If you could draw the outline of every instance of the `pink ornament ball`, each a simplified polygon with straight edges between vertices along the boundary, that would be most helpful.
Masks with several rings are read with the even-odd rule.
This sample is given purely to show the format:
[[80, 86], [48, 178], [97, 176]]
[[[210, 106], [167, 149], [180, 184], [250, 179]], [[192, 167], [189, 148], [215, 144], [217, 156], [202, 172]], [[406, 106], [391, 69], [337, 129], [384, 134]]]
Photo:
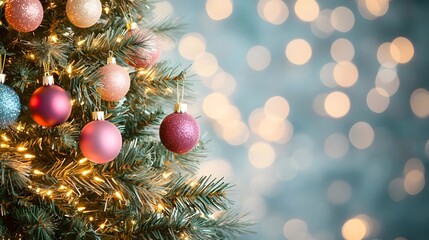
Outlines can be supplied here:
[[5, 16], [8, 23], [12, 28], [19, 32], [31, 32], [38, 28], [42, 22], [44, 12], [42, 4], [39, 0], [10, 0], [6, 2], [5, 9]]
[[33, 120], [42, 126], [47, 127], [52, 127], [60, 125], [67, 121], [71, 113], [72, 108], [70, 96], [68, 94], [64, 89], [56, 85], [49, 85], [40, 87], [33, 93], [30, 99], [29, 106]]
[[127, 71], [122, 67], [116, 64], [108, 64], [99, 69], [102, 76], [100, 88], [98, 90], [100, 94], [102, 99], [106, 101], [118, 101], [124, 97], [129, 90], [130, 86], [130, 77]]
[[104, 164], [109, 162], [113, 160], [119, 153], [121, 149], [122, 145], [122, 138], [120, 133], [118, 129], [115, 125], [110, 122], [102, 120], [97, 120], [89, 123], [83, 128], [81, 132], [79, 145], [83, 155], [91, 161], [98, 164]]
[[175, 153], [182, 154], [186, 153], [193, 149], [196, 145], [198, 143], [200, 132], [199, 126], [195, 119], [190, 115], [186, 113], [181, 113], [175, 112], [169, 115], [161, 122], [159, 133], [162, 144], [169, 150]]
[[132, 29], [128, 31], [127, 37], [135, 36], [138, 42], [143, 41], [148, 45], [145, 47], [139, 47], [129, 52], [130, 58], [127, 62], [130, 65], [136, 68], [147, 68], [153, 66], [157, 62], [159, 58], [161, 53], [159, 41], [156, 35], [149, 31], [150, 30], [135, 28], [137, 29]]

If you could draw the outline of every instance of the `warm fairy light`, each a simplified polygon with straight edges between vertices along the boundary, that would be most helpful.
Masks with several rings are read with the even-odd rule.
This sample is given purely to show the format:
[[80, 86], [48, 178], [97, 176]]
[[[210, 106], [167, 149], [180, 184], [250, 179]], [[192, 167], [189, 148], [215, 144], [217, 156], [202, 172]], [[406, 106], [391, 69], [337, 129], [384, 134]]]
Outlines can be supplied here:
[[117, 43], [119, 43], [124, 39], [121, 37], [117, 37], [116, 40]]
[[93, 221], [95, 219], [92, 217], [93, 216], [89, 217], [89, 221]]
[[279, 25], [285, 22], [287, 19], [289, 15], [289, 10], [287, 5], [284, 1], [280, 0], [260, 0], [258, 3], [257, 8], [259, 16], [264, 20], [270, 23], [275, 25]]
[[9, 141], [10, 139], [5, 135], [1, 135], [1, 138], [5, 141]]
[[27, 148], [25, 147], [19, 147], [18, 146], [17, 151], [22, 152], [27, 150]]
[[355, 50], [353, 44], [348, 40], [344, 38], [341, 38], [334, 41], [331, 46], [331, 55], [333, 59], [337, 62], [346, 61], [351, 61], [353, 58], [355, 54]]
[[179, 43], [179, 51], [182, 57], [189, 60], [194, 60], [201, 56], [205, 51], [206, 49], [206, 42], [203, 36], [197, 33], [186, 33], [181, 39]]
[[138, 73], [139, 76], [141, 76], [149, 74], [151, 72], [148, 70], [139, 70]]
[[262, 46], [254, 46], [248, 51], [247, 56], [247, 62], [250, 67], [254, 70], [259, 71], [266, 69], [269, 65], [271, 61], [271, 56], [270, 52], [266, 47]]
[[190, 185], [191, 189], [192, 188], [198, 185], [198, 182], [196, 180], [192, 180], [194, 181], [191, 181], [189, 185]]
[[88, 175], [92, 170], [84, 170], [84, 172], [83, 170], [81, 174], [84, 176]]
[[349, 8], [342, 6], [341, 6], [334, 9], [331, 14], [331, 23], [334, 28], [338, 31], [342, 32], [346, 32], [350, 31], [353, 27], [355, 23], [355, 18], [353, 13]]
[[345, 116], [350, 110], [350, 100], [348, 96], [344, 93], [343, 92], [335, 91], [326, 96], [324, 103], [324, 108], [327, 114], [332, 117], [335, 118], [341, 118]]
[[118, 191], [117, 192], [116, 190], [115, 195], [119, 200], [123, 200], [122, 194]]
[[30, 59], [34, 60], [35, 59], [35, 55], [31, 53], [30, 56], [29, 54]]
[[136, 221], [135, 220], [131, 220], [131, 224], [134, 225], [136, 224]]
[[84, 43], [85, 43], [86, 40], [84, 38], [83, 40], [79, 40], [77, 43], [78, 46], [80, 46]]
[[211, 53], [207, 52], [205, 52], [197, 58], [194, 62], [193, 67], [196, 73], [200, 75], [200, 76], [207, 77], [213, 76], [217, 71], [219, 67], [217, 58]]
[[32, 172], [36, 175], [44, 175], [44, 173], [36, 169]]
[[2, 143], [1, 145], [0, 143], [0, 148], [9, 148], [10, 146], [10, 145]]
[[26, 154], [25, 153], [24, 158], [31, 159], [35, 158], [35, 156], [31, 154]]
[[408, 62], [413, 58], [414, 54], [414, 47], [411, 41], [408, 39], [404, 37], [399, 37], [395, 39], [391, 42], [390, 49], [390, 53], [393, 59], [399, 63], [404, 64]]
[[21, 125], [18, 125], [17, 128], [18, 131], [23, 131], [24, 129], [25, 128]]
[[352, 86], [357, 82], [359, 75], [358, 69], [357, 69], [356, 65], [351, 62], [346, 61], [342, 61], [338, 63], [334, 66], [333, 72], [333, 76], [335, 81], [339, 86], [347, 88]]
[[334, 159], [339, 159], [345, 156], [347, 153], [349, 149], [349, 143], [348, 138], [344, 135], [340, 133], [334, 133], [327, 137], [324, 144], [324, 150], [326, 154], [330, 157]]
[[99, 227], [100, 229], [104, 229], [106, 225], [107, 224], [103, 223], [99, 225]]
[[47, 196], [51, 196], [53, 194], [52, 190], [48, 190], [46, 193]]
[[87, 158], [83, 158], [78, 161], [79, 164], [83, 164], [83, 163], [87, 162], [88, 159]]
[[250, 146], [250, 147], [248, 151], [248, 157], [250, 162], [253, 167], [261, 169], [263, 168], [267, 168], [271, 166], [275, 160], [276, 154], [274, 149], [271, 145], [264, 142], [257, 142]]
[[164, 211], [165, 209], [164, 205], [160, 203], [158, 204], [157, 205], [157, 210], [160, 212]]
[[372, 145], [372, 144], [374, 140], [374, 131], [370, 124], [369, 124], [365, 122], [356, 122], [351, 128], [349, 132], [349, 139], [353, 146], [354, 146], [359, 149], [365, 149]]
[[78, 206], [77, 211], [81, 212], [87, 208], [85, 207], [79, 207]]
[[303, 21], [307, 22], [311, 22], [315, 20], [318, 17], [320, 9], [318, 3], [314, 0], [297, 0], [294, 7], [295, 12], [298, 18]]
[[37, 188], [36, 191], [38, 193], [40, 193], [41, 189], [39, 188]]
[[385, 67], [389, 68], [393, 68], [399, 63], [392, 57], [391, 52], [391, 43], [387, 42], [384, 43], [383, 43], [378, 47], [377, 54], [377, 59], [380, 64]]
[[168, 171], [170, 172], [165, 172], [161, 175], [163, 175], [163, 178], [167, 179], [168, 178], [173, 174], [173, 171]]
[[358, 218], [352, 218], [345, 222], [342, 228], [342, 235], [344, 239], [349, 240], [361, 240], [366, 236], [367, 232], [367, 226], [363, 220]]
[[105, 180], [104, 180], [99, 177], [95, 176], [94, 179], [96, 182], [105, 182]]
[[109, 14], [110, 10], [110, 8], [106, 6], [107, 7], [103, 7], [105, 8], [103, 9], [105, 13], [105, 14]]
[[0, 6], [2, 6], [5, 2], [6, 1], [0, 1]]
[[233, 10], [233, 2], [230, 0], [207, 0], [205, 5], [207, 14], [210, 18], [216, 21], [222, 20], [227, 18], [232, 14]]
[[55, 35], [51, 35], [49, 38], [51, 42], [56, 43], [57, 43], [58, 39], [59, 38]]
[[425, 118], [429, 116], [429, 103], [428, 105], [429, 99], [429, 91], [423, 88], [419, 88], [414, 91], [411, 96], [410, 101], [410, 105], [413, 112], [416, 116], [421, 118]]
[[287, 44], [285, 52], [287, 59], [292, 63], [298, 65], [302, 65], [308, 62], [310, 59], [312, 55], [312, 49], [310, 45], [306, 40], [302, 39], [295, 39], [293, 40]]
[[63, 185], [60, 185], [59, 190], [65, 190], [67, 188]]
[[291, 219], [284, 224], [283, 229], [283, 233], [285, 238], [288, 239], [301, 239], [305, 235], [304, 239], [309, 239], [308, 232], [308, 227], [306, 222], [300, 219], [293, 218], [295, 219]]
[[73, 191], [71, 190], [69, 190], [66, 195], [68, 197], [70, 197], [72, 195]]
[[69, 74], [73, 73], [72, 72], [72, 64], [69, 64], [66, 69], [66, 72]]

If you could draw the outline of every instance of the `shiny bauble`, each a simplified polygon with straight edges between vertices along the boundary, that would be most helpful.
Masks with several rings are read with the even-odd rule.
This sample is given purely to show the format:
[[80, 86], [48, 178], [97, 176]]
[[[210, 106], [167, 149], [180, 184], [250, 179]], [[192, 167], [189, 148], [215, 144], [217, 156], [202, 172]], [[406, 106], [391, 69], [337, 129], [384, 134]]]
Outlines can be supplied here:
[[44, 12], [42, 4], [39, 0], [7, 0], [5, 7], [5, 13], [6, 21], [8, 22], [9, 26], [19, 32], [31, 32], [38, 28], [42, 22]]
[[100, 86], [98, 90], [100, 94], [102, 99], [106, 101], [112, 101], [116, 102], [123, 98], [129, 90], [130, 86], [130, 77], [127, 71], [122, 67], [114, 63], [112, 63], [104, 66], [99, 70], [102, 77], [100, 81]]
[[129, 52], [129, 58], [127, 61], [128, 64], [136, 68], [148, 68], [152, 66], [157, 62], [159, 58], [161, 53], [159, 41], [156, 35], [150, 31], [146, 29], [134, 28], [135, 29], [130, 29], [127, 35], [128, 38], [132, 36], [135, 37], [137, 42], [144, 42], [146, 46], [144, 47], [137, 47]]
[[122, 145], [122, 139], [121, 134], [118, 129], [115, 125], [107, 121], [101, 120], [96, 120], [89, 123], [82, 129], [80, 137], [79, 145], [83, 155], [91, 161], [98, 164], [104, 164], [109, 162], [113, 160], [119, 153], [121, 149]]
[[195, 119], [190, 115], [186, 113], [174, 112], [165, 117], [160, 126], [159, 133], [160, 138], [163, 145], [169, 150], [175, 153], [182, 154], [186, 153], [193, 149], [197, 144], [199, 139], [200, 131], [199, 126]]
[[56, 85], [46, 85], [38, 88], [33, 94], [30, 99], [29, 106], [33, 120], [40, 125], [46, 127], [52, 127], [60, 125], [67, 121], [71, 113], [72, 107], [71, 100], [69, 94], [62, 88]]
[[100, 0], [68, 0], [66, 4], [66, 13], [68, 18], [72, 24], [80, 28], [88, 28], [96, 24], [100, 18], [102, 13], [102, 6]]
[[4, 128], [10, 125], [15, 122], [18, 117], [20, 113], [21, 107], [21, 105], [19, 97], [15, 91], [11, 88], [1, 83], [0, 84], [0, 128]]

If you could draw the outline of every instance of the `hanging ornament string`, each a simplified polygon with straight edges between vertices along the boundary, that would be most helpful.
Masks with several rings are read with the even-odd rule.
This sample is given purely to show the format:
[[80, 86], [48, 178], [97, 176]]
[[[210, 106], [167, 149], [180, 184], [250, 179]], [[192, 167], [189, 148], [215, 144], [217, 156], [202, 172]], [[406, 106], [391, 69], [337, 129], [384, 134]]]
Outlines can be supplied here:
[[[184, 100], [185, 84], [185, 78], [181, 77], [177, 80], [177, 90], [176, 88], [177, 94], [177, 103], [183, 104]], [[182, 88], [180, 92], [180, 90], [179, 83], [180, 79], [182, 82]]]
[[43, 62], [44, 76], [49, 76], [51, 75], [50, 71], [51, 65], [51, 59], [50, 54], [47, 55], [48, 59], [45, 63], [45, 61]]
[[4, 69], [6, 61], [6, 54], [2, 55], [4, 54], [0, 54], [0, 74], [3, 74]]

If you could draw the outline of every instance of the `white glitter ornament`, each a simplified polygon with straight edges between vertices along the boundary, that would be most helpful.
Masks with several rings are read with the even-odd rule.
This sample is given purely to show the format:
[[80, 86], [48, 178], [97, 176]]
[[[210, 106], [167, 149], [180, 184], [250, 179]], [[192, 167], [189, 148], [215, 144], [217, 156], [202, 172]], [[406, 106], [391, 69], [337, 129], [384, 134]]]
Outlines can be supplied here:
[[96, 24], [99, 19], [100, 19], [102, 11], [102, 6], [100, 0], [68, 0], [66, 4], [66, 13], [68, 18], [72, 24], [80, 28], [88, 28]]

